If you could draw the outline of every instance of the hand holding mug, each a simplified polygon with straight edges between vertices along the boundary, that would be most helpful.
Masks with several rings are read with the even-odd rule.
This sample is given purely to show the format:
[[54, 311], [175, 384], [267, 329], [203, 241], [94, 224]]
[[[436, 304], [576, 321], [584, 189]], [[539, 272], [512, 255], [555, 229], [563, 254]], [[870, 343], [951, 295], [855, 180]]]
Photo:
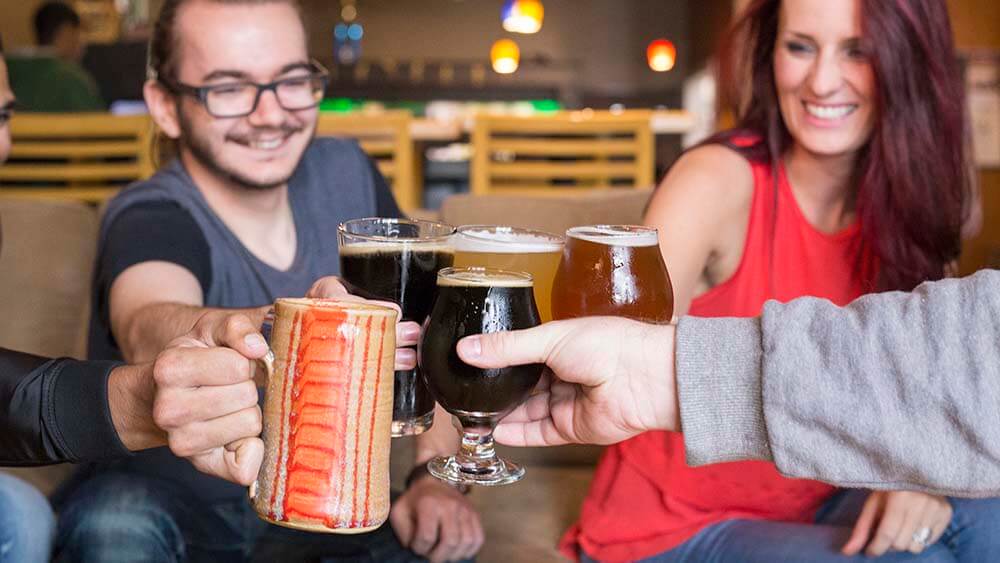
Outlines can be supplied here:
[[153, 421], [166, 432], [168, 445], [175, 455], [189, 459], [199, 471], [247, 486], [256, 477], [263, 455], [263, 443], [259, 438], [262, 422], [254, 376], [256, 360], [265, 356], [269, 349], [257, 328], [246, 314], [227, 314], [223, 316], [211, 313], [203, 316], [190, 333], [175, 340], [157, 357], [153, 367], [154, 390]]

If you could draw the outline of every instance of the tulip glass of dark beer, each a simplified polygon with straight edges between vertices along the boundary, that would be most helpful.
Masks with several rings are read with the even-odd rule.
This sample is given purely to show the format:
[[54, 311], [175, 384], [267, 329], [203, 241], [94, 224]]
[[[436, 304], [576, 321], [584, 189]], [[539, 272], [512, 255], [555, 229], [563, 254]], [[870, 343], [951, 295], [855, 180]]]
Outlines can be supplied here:
[[419, 352], [422, 373], [437, 402], [457, 419], [461, 441], [458, 453], [453, 456], [436, 458], [427, 464], [431, 474], [440, 479], [457, 484], [494, 486], [516, 482], [524, 476], [524, 468], [496, 456], [492, 434], [499, 421], [527, 399], [539, 380], [544, 366], [538, 363], [497, 369], [480, 369], [462, 362], [456, 351], [457, 342], [468, 335], [523, 329], [538, 325], [539, 320], [530, 273], [473, 267], [444, 269], [438, 276], [438, 295], [424, 331]]
[[[454, 257], [450, 239], [455, 229], [449, 225], [433, 222], [400, 219], [368, 218], [345, 222], [338, 227], [341, 274], [352, 292], [367, 298], [393, 301], [401, 306], [403, 320], [423, 323], [429, 313], [436, 294], [437, 274], [441, 269], [452, 265]], [[433, 422], [435, 403], [417, 370], [395, 371], [392, 436], [397, 437], [419, 434], [429, 429]]]
[[673, 314], [673, 294], [668, 272], [661, 256], [656, 229], [638, 226], [618, 225], [596, 225], [569, 229], [561, 263], [555, 277], [552, 298], [552, 309], [555, 320], [586, 316], [619, 316], [655, 323], [669, 322]]

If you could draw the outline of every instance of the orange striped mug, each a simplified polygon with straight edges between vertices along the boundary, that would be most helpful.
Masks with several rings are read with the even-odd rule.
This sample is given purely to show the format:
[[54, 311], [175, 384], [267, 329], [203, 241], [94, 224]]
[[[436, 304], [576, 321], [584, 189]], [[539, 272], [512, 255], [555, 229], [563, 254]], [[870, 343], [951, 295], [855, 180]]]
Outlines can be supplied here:
[[262, 467], [249, 493], [257, 515], [272, 524], [309, 531], [332, 533], [361, 533], [375, 529], [387, 520], [390, 507], [389, 461], [391, 437], [396, 310], [360, 303], [313, 299], [277, 299], [269, 338], [272, 352], [266, 362], [269, 374], [263, 411], [265, 452]]

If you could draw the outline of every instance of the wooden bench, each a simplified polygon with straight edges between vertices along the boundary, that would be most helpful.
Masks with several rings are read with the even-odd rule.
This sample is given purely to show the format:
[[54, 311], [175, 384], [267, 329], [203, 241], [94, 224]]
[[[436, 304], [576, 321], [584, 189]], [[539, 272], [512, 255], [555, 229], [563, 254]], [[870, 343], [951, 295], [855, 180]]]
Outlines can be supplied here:
[[131, 182], [147, 178], [154, 173], [151, 144], [153, 129], [151, 120], [146, 116], [115, 116], [95, 113], [91, 114], [18, 114], [10, 122], [13, 144], [10, 160], [0, 168], [0, 196], [72, 200], [96, 203], [105, 201]]

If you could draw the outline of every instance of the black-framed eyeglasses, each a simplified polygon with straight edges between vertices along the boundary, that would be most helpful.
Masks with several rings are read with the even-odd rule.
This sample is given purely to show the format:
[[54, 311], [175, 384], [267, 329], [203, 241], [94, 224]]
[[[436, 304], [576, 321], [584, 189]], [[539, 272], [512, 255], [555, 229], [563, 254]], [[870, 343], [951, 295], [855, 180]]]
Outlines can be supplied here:
[[13, 116], [16, 104], [13, 102], [7, 104], [0, 108], [0, 127], [3, 127], [7, 125]]
[[319, 105], [324, 96], [329, 76], [327, 70], [314, 60], [308, 67], [308, 74], [296, 75], [263, 84], [247, 81], [236, 81], [204, 86], [193, 86], [174, 80], [159, 79], [166, 88], [176, 94], [189, 95], [199, 100], [211, 116], [218, 118], [236, 118], [248, 116], [256, 111], [262, 94], [267, 90], [274, 93], [280, 106], [287, 111], [299, 111], [313, 108]]

